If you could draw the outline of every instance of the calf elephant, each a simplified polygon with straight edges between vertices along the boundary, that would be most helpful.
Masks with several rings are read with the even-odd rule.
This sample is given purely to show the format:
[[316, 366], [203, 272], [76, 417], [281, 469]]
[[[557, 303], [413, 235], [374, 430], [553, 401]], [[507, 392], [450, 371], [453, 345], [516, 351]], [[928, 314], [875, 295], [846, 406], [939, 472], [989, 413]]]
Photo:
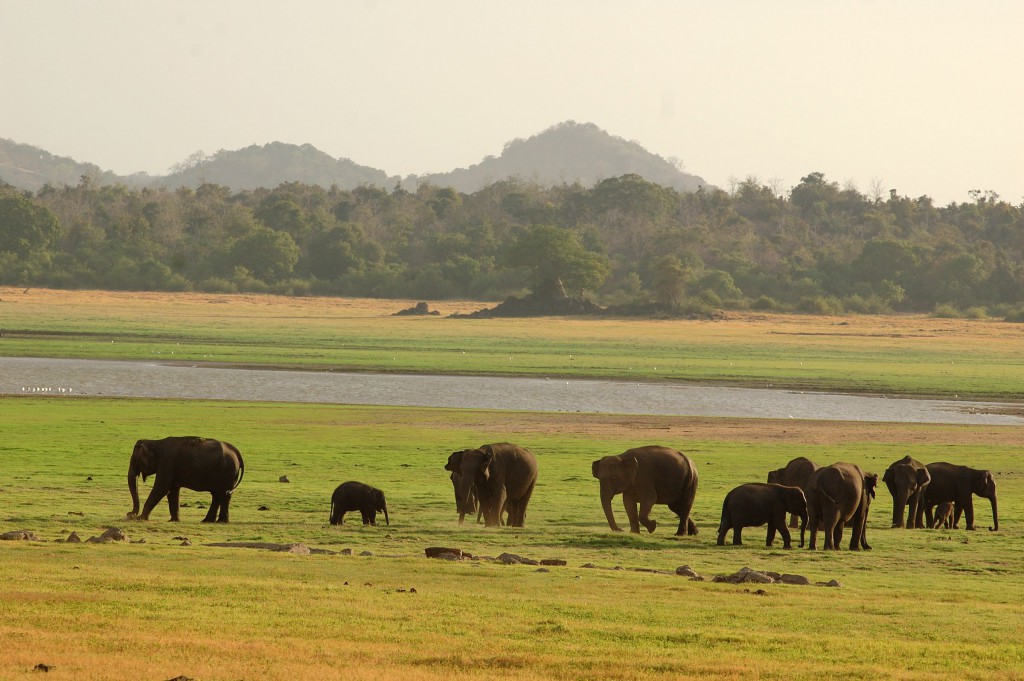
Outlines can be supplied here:
[[331, 504], [330, 525], [336, 525], [343, 524], [343, 519], [346, 512], [353, 511], [359, 511], [364, 525], [370, 525], [375, 526], [376, 512], [383, 512], [386, 520], [386, 524], [390, 525], [385, 495], [381, 490], [361, 482], [353, 481], [347, 481], [338, 486], [332, 495]]
[[[850, 550], [871, 549], [866, 540], [866, 521], [871, 500], [875, 495], [878, 478], [876, 474], [866, 473], [854, 464], [837, 463], [818, 469], [811, 477], [807, 496], [808, 510], [807, 524], [811, 529], [809, 549], [814, 550], [816, 546], [816, 536], [820, 523], [825, 535], [824, 550], [839, 550], [844, 524], [851, 528]], [[803, 528], [801, 534], [801, 544], [803, 544]]]
[[507, 526], [523, 527], [526, 510], [537, 480], [538, 468], [536, 457], [528, 450], [512, 443], [496, 443], [452, 453], [444, 469], [460, 474], [457, 480], [453, 477], [456, 488], [457, 502], [461, 501], [458, 524], [462, 524], [469, 508], [472, 491], [475, 487], [485, 526], [500, 526], [503, 512], [507, 512]]
[[658, 523], [649, 516], [654, 504], [665, 504], [680, 517], [677, 536], [698, 534], [690, 515], [697, 488], [698, 478], [696, 468], [690, 459], [676, 450], [660, 446], [646, 446], [628, 450], [618, 455], [605, 457], [592, 463], [592, 475], [600, 481], [600, 498], [610, 529], [616, 532], [621, 531], [614, 518], [611, 503], [614, 495], [621, 494], [632, 533], [639, 533], [641, 524], [653, 533]]
[[[811, 476], [819, 467], [816, 463], [805, 457], [798, 457], [793, 459], [783, 468], [768, 472], [767, 482], [788, 486], [799, 487], [807, 495], [807, 485]], [[789, 527], [793, 528], [797, 527], [798, 516], [791, 513]]]
[[893, 499], [893, 511], [892, 528], [904, 527], [904, 508], [907, 514], [905, 526], [909, 529], [925, 527], [923, 501], [925, 492], [931, 481], [931, 476], [926, 466], [908, 455], [890, 465], [882, 477]]
[[926, 464], [932, 480], [924, 495], [926, 511], [926, 519], [929, 527], [934, 523], [930, 508], [944, 502], [953, 502], [955, 506], [953, 528], [957, 528], [960, 518], [961, 512], [966, 516], [967, 530], [975, 530], [973, 500], [973, 494], [990, 500], [994, 525], [988, 529], [996, 532], [999, 528], [996, 487], [992, 474], [988, 471], [942, 462]]
[[953, 502], [943, 502], [935, 507], [935, 515], [934, 520], [930, 526], [933, 530], [942, 527], [949, 529], [953, 528], [954, 506]]
[[[204, 522], [229, 522], [229, 506], [233, 492], [240, 483], [244, 474], [244, 463], [239, 450], [229, 443], [213, 439], [194, 437], [168, 437], [160, 440], [138, 440], [133, 449], [128, 474], [128, 484], [133, 506], [127, 517], [148, 520], [152, 511], [165, 495], [168, 500], [171, 521], [179, 522], [179, 498], [181, 487], [211, 493], [212, 500]], [[137, 479], [141, 473], [144, 482], [149, 475], [155, 475], [153, 486], [140, 515]]]
[[790, 513], [800, 518], [803, 524], [807, 523], [807, 502], [803, 491], [798, 487], [785, 486], [772, 483], [748, 483], [735, 488], [728, 493], [723, 502], [722, 514], [717, 541], [717, 545], [724, 545], [726, 535], [731, 528], [733, 535], [733, 545], [742, 545], [741, 534], [743, 527], [754, 527], [768, 523], [766, 546], [772, 546], [777, 532], [782, 536], [785, 549], [791, 549], [791, 536], [786, 524], [786, 514]]

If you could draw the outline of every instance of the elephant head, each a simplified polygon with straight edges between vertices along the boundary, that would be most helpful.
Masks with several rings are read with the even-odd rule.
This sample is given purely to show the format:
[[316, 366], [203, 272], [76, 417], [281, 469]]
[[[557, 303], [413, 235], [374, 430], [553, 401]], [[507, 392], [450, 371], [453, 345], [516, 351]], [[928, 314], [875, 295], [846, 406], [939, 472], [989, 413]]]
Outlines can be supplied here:
[[779, 468], [769, 472], [767, 478], [767, 482], [771, 484], [785, 484], [785, 468]]
[[990, 471], [984, 470], [974, 470], [971, 474], [971, 487], [974, 494], [980, 497], [989, 499], [991, 504], [994, 526], [989, 528], [990, 531], [999, 531], [996, 488], [994, 479]]
[[374, 489], [371, 494], [371, 496], [375, 509], [384, 513], [386, 524], [390, 524], [388, 515], [388, 511], [384, 493], [378, 489]]
[[155, 452], [148, 447], [146, 440], [139, 440], [135, 445], [130, 461], [127, 481], [133, 504], [133, 508], [127, 517], [132, 518], [138, 515], [139, 509], [139, 499], [137, 485], [137, 478], [141, 473], [144, 483], [148, 477], [156, 472], [157, 464], [157, 457]]
[[459, 451], [451, 453], [445, 468], [453, 473], [453, 481], [459, 513], [459, 525], [463, 524], [467, 509], [472, 508], [472, 492], [475, 485], [479, 488], [490, 479], [492, 464], [494, 460], [494, 453], [487, 447]]
[[863, 487], [865, 503], [869, 504], [871, 499], [874, 499], [876, 495], [876, 491], [875, 491], [879, 481], [878, 474], [865, 473]]
[[883, 476], [883, 480], [893, 497], [893, 512], [892, 527], [904, 527], [904, 510], [909, 506], [910, 516], [906, 526], [913, 529], [917, 523], [918, 510], [923, 500], [922, 494], [931, 481], [931, 476], [927, 468], [908, 456], [890, 466]]
[[600, 497], [602, 506], [610, 527], [616, 529], [611, 503], [615, 495], [620, 494], [635, 485], [639, 465], [637, 459], [632, 457], [607, 456], [592, 463], [592, 475], [600, 481]]

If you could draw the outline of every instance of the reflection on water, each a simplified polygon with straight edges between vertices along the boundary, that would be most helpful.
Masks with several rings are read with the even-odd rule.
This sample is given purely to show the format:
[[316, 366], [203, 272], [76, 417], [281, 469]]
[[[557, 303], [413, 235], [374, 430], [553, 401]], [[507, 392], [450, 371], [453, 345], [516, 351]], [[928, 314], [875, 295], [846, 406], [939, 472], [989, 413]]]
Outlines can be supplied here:
[[37, 394], [268, 401], [542, 411], [570, 411], [608, 413], [946, 423], [1020, 425], [1024, 419], [1012, 415], [977, 413], [964, 407], [983, 409], [1001, 404], [940, 400], [898, 399], [764, 389], [735, 388], [663, 383], [630, 383], [617, 381], [345, 373], [190, 367], [138, 362], [20, 358], [0, 358], [0, 394]]

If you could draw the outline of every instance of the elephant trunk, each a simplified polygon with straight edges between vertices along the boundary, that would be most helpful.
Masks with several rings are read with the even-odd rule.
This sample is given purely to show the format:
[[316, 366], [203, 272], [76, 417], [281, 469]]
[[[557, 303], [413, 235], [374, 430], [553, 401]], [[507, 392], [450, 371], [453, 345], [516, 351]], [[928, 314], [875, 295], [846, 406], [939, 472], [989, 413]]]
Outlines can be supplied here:
[[803, 513], [798, 515], [801, 521], [800, 528], [800, 540], [799, 547], [802, 548], [804, 547], [805, 532], [808, 520], [808, 514], [806, 511]]
[[[904, 515], [909, 496], [908, 491], [904, 486], [900, 485], [897, 490], [897, 494], [894, 497], [892, 528], [904, 527]], [[909, 528], [913, 524], [908, 524]]]
[[384, 504], [382, 509], [385, 516], [386, 523], [388, 526], [390, 525], [387, 506], [388, 505]]
[[127, 479], [129, 491], [131, 495], [133, 505], [132, 510], [127, 516], [132, 518], [137, 517], [140, 509], [139, 499], [137, 485], [137, 479], [139, 475], [139, 472], [134, 463], [130, 465]]
[[994, 526], [989, 528], [990, 531], [998, 531], [999, 527], [998, 519], [997, 498], [994, 492], [990, 499], [991, 503]]
[[601, 502], [603, 510], [610, 528], [614, 530], [618, 529], [612, 510], [611, 503], [615, 494], [609, 485], [607, 485], [602, 482], [600, 494]]
[[463, 525], [466, 513], [470, 506], [473, 487], [473, 480], [472, 476], [463, 475], [459, 480], [458, 489], [458, 497], [459, 525]]

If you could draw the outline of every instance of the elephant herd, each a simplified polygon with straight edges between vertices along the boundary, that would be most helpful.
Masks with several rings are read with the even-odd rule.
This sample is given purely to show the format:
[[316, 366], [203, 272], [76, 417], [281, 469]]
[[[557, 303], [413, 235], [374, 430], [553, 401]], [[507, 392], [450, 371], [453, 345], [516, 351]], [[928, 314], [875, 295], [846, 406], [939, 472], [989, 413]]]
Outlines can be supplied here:
[[[768, 474], [766, 483], [754, 482], [737, 486], [724, 497], [717, 541], [720, 546], [731, 529], [734, 544], [741, 544], [742, 528], [768, 525], [766, 544], [771, 547], [777, 534], [783, 538], [784, 548], [792, 548], [790, 528], [800, 523], [800, 547], [804, 546], [806, 527], [810, 527], [809, 549], [815, 549], [818, 530], [824, 532], [824, 550], [839, 549], [844, 528], [850, 528], [850, 550], [870, 549], [865, 532], [868, 512], [879, 477], [847, 462], [821, 467], [803, 456]], [[245, 472], [239, 449], [223, 441], [195, 437], [170, 437], [159, 440], [139, 440], [134, 446], [127, 478], [133, 506], [127, 517], [145, 520], [166, 495], [172, 521], [178, 521], [180, 488], [211, 492], [212, 501], [203, 522], [228, 522], [230, 501]], [[621, 493], [631, 532], [639, 533], [641, 525], [653, 533], [658, 523], [649, 516], [654, 505], [665, 505], [680, 518], [676, 536], [698, 534], [690, 514], [697, 492], [698, 474], [692, 459], [669, 447], [649, 445], [593, 461], [591, 474], [599, 481], [601, 505], [611, 531], [621, 532], [612, 511], [612, 499]], [[538, 475], [537, 457], [527, 449], [513, 443], [495, 443], [451, 453], [444, 467], [450, 474], [460, 524], [473, 513], [488, 526], [522, 527]], [[882, 477], [893, 498], [892, 528], [956, 527], [965, 515], [967, 530], [975, 530], [973, 495], [991, 500], [994, 530], [999, 530], [995, 482], [990, 472], [947, 463], [922, 464], [908, 456], [891, 464]], [[341, 524], [346, 512], [359, 511], [364, 525], [374, 525], [378, 511], [390, 522], [384, 492], [361, 482], [349, 481], [338, 486], [331, 498], [330, 524]], [[140, 513], [136, 478], [155, 475], [153, 487]]]

